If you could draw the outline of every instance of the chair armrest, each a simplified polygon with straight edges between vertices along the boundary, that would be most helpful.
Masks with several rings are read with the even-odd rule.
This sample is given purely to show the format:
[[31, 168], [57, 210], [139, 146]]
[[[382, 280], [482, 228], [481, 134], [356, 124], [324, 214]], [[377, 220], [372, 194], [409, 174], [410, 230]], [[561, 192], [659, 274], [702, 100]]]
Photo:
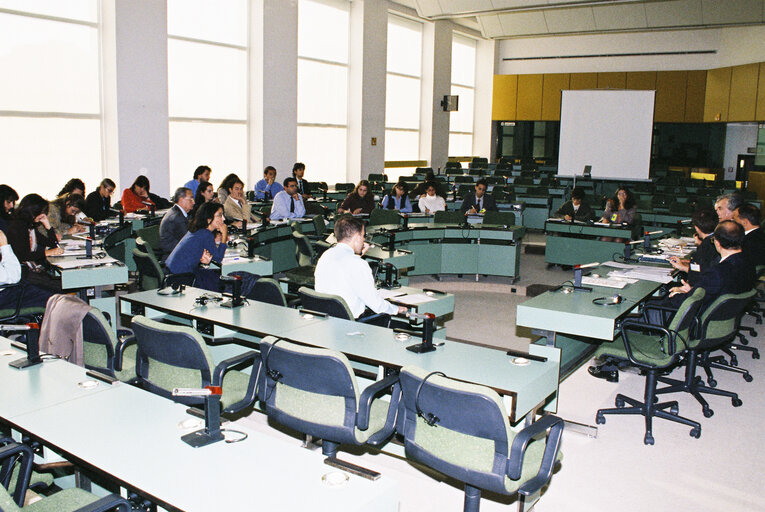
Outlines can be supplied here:
[[251, 350], [246, 352], [222, 361], [215, 367], [212, 377], [212, 386], [222, 386], [225, 373], [234, 367], [249, 361], [251, 361], [252, 368], [247, 390], [244, 398], [238, 402], [228, 405], [224, 412], [235, 412], [255, 402], [257, 387], [258, 374], [260, 370], [260, 355], [255, 351]]
[[8, 486], [15, 464], [14, 459], [19, 458], [19, 470], [15, 490], [8, 489], [9, 494], [12, 494], [12, 499], [19, 507], [23, 506], [24, 500], [31, 476], [34, 454], [31, 448], [28, 446], [14, 441], [0, 448], [0, 460], [3, 464], [3, 468], [9, 470], [3, 476], [3, 480], [2, 485]]
[[188, 273], [166, 274], [161, 284], [163, 288], [168, 286], [173, 283], [178, 283], [185, 284], [189, 286], [193, 286], [195, 279], [196, 275], [192, 272], [186, 272]]
[[532, 438], [548, 430], [547, 439], [542, 461], [537, 475], [529, 480], [520, 487], [518, 493], [527, 496], [536, 492], [550, 480], [553, 471], [559, 448], [565, 422], [559, 417], [552, 415], [545, 415], [537, 421], [520, 431], [514, 439], [512, 445], [506, 468], [507, 477], [517, 481], [522, 476], [523, 461], [527, 447]]
[[369, 323], [370, 321], [375, 320], [387, 314], [385, 313], [378, 313], [359, 319], [355, 321], [362, 323]]
[[653, 325], [648, 323], [631, 320], [627, 320], [622, 323], [622, 336], [626, 352], [630, 361], [634, 364], [642, 368], [646, 365], [638, 361], [633, 357], [628, 335], [629, 331], [636, 331], [640, 330], [647, 331], [660, 335], [665, 336], [668, 341], [667, 351], [669, 355], [674, 355], [676, 351], [675, 340], [675, 333], [662, 326]]
[[394, 374], [372, 384], [364, 389], [359, 399], [358, 410], [356, 417], [356, 426], [361, 430], [367, 430], [369, 426], [369, 416], [372, 403], [375, 397], [382, 393], [395, 384], [399, 382], [399, 374]]
[[120, 512], [129, 512], [133, 509], [127, 500], [116, 494], [111, 494], [106, 496], [105, 496], [90, 504], [75, 510], [75, 512], [108, 512], [114, 510], [115, 508]]
[[118, 341], [118, 342], [115, 348], [114, 361], [113, 363], [115, 371], [121, 371], [122, 369], [123, 358], [125, 350], [130, 346], [137, 343], [136, 339], [131, 330], [127, 329], [118, 329], [118, 339], [121, 332], [129, 335], [125, 339]]

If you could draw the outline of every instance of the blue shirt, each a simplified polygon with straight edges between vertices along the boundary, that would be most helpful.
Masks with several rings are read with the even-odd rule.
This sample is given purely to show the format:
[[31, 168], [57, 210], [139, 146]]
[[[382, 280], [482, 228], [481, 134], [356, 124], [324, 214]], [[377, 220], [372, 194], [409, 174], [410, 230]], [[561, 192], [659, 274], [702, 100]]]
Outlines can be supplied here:
[[201, 258], [205, 249], [212, 254], [212, 259], [221, 262], [225, 253], [227, 245], [223, 243], [216, 245], [215, 240], [215, 235], [209, 229], [201, 229], [195, 232], [190, 232], [186, 233], [166, 260], [166, 264], [171, 273], [179, 273], [194, 272], [197, 268]]
[[[274, 198], [270, 216], [271, 219], [276, 220], [287, 218], [303, 217], [305, 214], [305, 207], [301, 195], [299, 194], [294, 198], [288, 194], [286, 191], [282, 190]], [[294, 211], [291, 211], [291, 206], [293, 198], [294, 200]]]
[[394, 204], [394, 208], [402, 213], [408, 213], [412, 212], [412, 206], [409, 198], [405, 195], [400, 198], [395, 196], [388, 195], [386, 194], [383, 199], [381, 204], [382, 208], [387, 209], [389, 208], [389, 202], [390, 198], [393, 198]]
[[255, 197], [257, 200], [261, 200], [265, 199], [265, 193], [269, 191], [269, 198], [274, 199], [279, 192], [284, 190], [283, 186], [275, 180], [270, 186], [265, 179], [262, 179], [256, 183], [255, 188]]
[[192, 196], [196, 196], [196, 192], [200, 182], [195, 179], [192, 179], [184, 185], [184, 187], [189, 188], [192, 192]]

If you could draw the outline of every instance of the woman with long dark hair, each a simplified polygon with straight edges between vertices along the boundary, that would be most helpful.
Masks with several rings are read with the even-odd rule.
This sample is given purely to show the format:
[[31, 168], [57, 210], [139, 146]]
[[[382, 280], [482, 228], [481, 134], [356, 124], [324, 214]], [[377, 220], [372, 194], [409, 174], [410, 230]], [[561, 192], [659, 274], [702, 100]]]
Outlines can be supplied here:
[[202, 204], [213, 201], [215, 198], [215, 193], [213, 185], [207, 181], [202, 181], [197, 188], [197, 191], [194, 197], [194, 206], [189, 214], [189, 220], [193, 219], [196, 213]]
[[632, 224], [636, 211], [634, 196], [628, 188], [623, 186], [618, 188], [613, 198], [608, 202], [602, 218], [601, 222], [616, 224]]
[[395, 209], [403, 213], [407, 213], [412, 212], [412, 205], [408, 197], [407, 183], [403, 181], [399, 181], [391, 190], [388, 194], [385, 195], [381, 203], [381, 208], [388, 209]]
[[355, 188], [345, 199], [338, 209], [338, 213], [365, 214], [369, 214], [375, 206], [373, 195], [369, 181], [365, 180], [361, 180]]
[[149, 211], [155, 204], [149, 196], [150, 190], [150, 183], [148, 178], [143, 175], [139, 175], [130, 187], [124, 190], [121, 199], [121, 204], [122, 208], [125, 213], [133, 213], [139, 211]]
[[85, 207], [85, 201], [82, 195], [78, 194], [66, 194], [50, 202], [49, 213], [48, 217], [51, 225], [56, 232], [58, 240], [62, 235], [79, 233], [86, 230], [85, 226], [77, 223], [77, 216]]
[[6, 232], [8, 222], [11, 220], [12, 214], [15, 207], [15, 203], [19, 198], [18, 193], [8, 185], [2, 184], [0, 187], [0, 231]]

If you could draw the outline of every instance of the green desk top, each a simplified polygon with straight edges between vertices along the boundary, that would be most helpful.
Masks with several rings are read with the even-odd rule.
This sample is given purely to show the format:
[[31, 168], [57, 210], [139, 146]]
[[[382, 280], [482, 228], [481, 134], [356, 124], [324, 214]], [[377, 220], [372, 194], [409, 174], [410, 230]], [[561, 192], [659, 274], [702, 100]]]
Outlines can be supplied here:
[[[516, 325], [535, 329], [582, 336], [611, 341], [614, 337], [614, 330], [617, 320], [625, 316], [635, 308], [639, 302], [643, 300], [659, 288], [660, 283], [645, 281], [639, 281], [619, 289], [594, 286], [592, 291], [577, 291], [565, 294], [564, 287], [556, 291], [548, 291], [517, 306]], [[594, 298], [613, 296], [618, 293], [626, 299], [620, 304], [604, 306], [591, 303]], [[607, 275], [607, 269], [603, 268], [598, 272], [602, 275]]]
[[630, 239], [632, 235], [632, 228], [628, 226], [614, 225], [596, 225], [591, 223], [575, 222], [569, 222], [561, 220], [549, 220], [545, 222], [545, 231], [548, 233], [573, 234], [577, 235], [617, 237]]

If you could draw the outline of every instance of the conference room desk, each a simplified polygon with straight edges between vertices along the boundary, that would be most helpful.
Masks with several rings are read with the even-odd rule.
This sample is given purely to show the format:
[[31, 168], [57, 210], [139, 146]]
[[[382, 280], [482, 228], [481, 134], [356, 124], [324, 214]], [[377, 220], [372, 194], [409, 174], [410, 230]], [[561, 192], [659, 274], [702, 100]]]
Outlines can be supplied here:
[[295, 254], [296, 245], [292, 235], [293, 230], [292, 224], [297, 223], [300, 231], [306, 234], [315, 233], [312, 219], [293, 219], [288, 221], [280, 221], [248, 231], [248, 235], [254, 245], [254, 254], [267, 257], [272, 263], [272, 273], [282, 272], [298, 266]]
[[[526, 220], [524, 214], [526, 207], [525, 203], [521, 201], [516, 201], [512, 202], [496, 202], [497, 209], [501, 212], [511, 212], [515, 214], [515, 220], [514, 224], [518, 226], [529, 227], [525, 224]], [[461, 199], [454, 201], [447, 201], [446, 206], [448, 211], [456, 211], [460, 210], [462, 203]], [[409, 223], [412, 224], [412, 218], [410, 218]], [[433, 222], [432, 217], [430, 222]]]
[[689, 215], [678, 215], [667, 213], [661, 213], [650, 211], [639, 211], [642, 218], [644, 231], [653, 231], [660, 230], [664, 234], [670, 234], [679, 235], [684, 227], [691, 229], [691, 220]]
[[432, 223], [410, 226], [406, 229], [395, 225], [370, 226], [368, 232], [376, 243], [389, 245], [392, 236], [396, 247], [410, 251], [415, 255], [415, 267], [407, 275], [457, 274], [493, 275], [511, 277], [515, 279], [519, 277], [521, 242], [526, 230], [520, 226], [507, 226], [480, 224], [469, 224], [465, 226]]
[[[612, 341], [618, 331], [618, 323], [636, 308], [638, 304], [654, 293], [661, 285], [656, 282], [640, 280], [621, 289], [596, 286], [591, 286], [592, 291], [576, 291], [566, 292], [571, 288], [564, 287], [555, 291], [548, 291], [518, 305], [516, 313], [516, 326], [531, 328], [533, 333], [545, 337], [541, 342], [561, 348], [561, 375], [564, 379], [592, 355], [599, 343]], [[592, 303], [592, 299], [613, 296], [620, 295], [625, 299], [619, 304], [605, 306]], [[599, 267], [596, 272], [604, 277], [613, 268]]]
[[398, 341], [393, 330], [368, 324], [328, 317], [307, 317], [298, 310], [254, 302], [243, 308], [229, 309], [213, 304], [203, 307], [195, 307], [194, 300], [202, 291], [188, 288], [184, 294], [172, 296], [159, 296], [154, 292], [142, 292], [120, 296], [121, 312], [127, 316], [142, 314], [153, 318], [190, 324], [206, 334], [216, 337], [236, 337], [234, 341], [252, 348], [259, 348], [260, 339], [267, 335], [288, 339], [302, 344], [340, 351], [347, 355], [356, 370], [381, 375], [383, 368], [399, 369], [412, 363], [429, 371], [442, 371], [451, 377], [492, 387], [503, 396], [512, 422], [516, 423], [539, 406], [550, 404], [554, 408], [559, 374], [559, 352], [557, 348], [538, 345], [530, 346], [530, 353], [548, 358], [546, 362], [531, 361], [527, 366], [518, 366], [501, 350], [447, 340], [433, 352], [420, 355], [406, 350], [407, 346], [420, 342], [416, 337], [406, 341]]
[[384, 475], [374, 482], [351, 475], [343, 486], [331, 487], [322, 482], [322, 475], [337, 471], [324, 464], [322, 453], [305, 449], [296, 444], [252, 430], [236, 421], [223, 426], [249, 434], [246, 440], [236, 443], [220, 442], [200, 448], [190, 447], [179, 438], [191, 429], [182, 429], [179, 423], [189, 418], [185, 406], [120, 382], [110, 385], [100, 382], [93, 389], [83, 389], [78, 383], [92, 380], [86, 376], [84, 369], [63, 361], [52, 361], [22, 371], [8, 367], [7, 362], [21, 356], [21, 352], [10, 349], [7, 339], [0, 339], [0, 386], [12, 391], [0, 404], [0, 418], [14, 429], [30, 435], [77, 465], [94, 469], [122, 487], [135, 491], [166, 509], [190, 512], [218, 510], [320, 510], [397, 511], [399, 498], [399, 483]]
[[525, 205], [523, 218], [524, 226], [531, 229], [537, 229], [541, 230], [545, 228], [545, 222], [550, 216], [552, 200], [552, 196], [544, 196], [532, 195], [516, 194], [516, 201], [521, 202]]
[[628, 226], [615, 225], [611, 226], [577, 222], [569, 222], [561, 220], [547, 220], [544, 225], [546, 236], [545, 261], [552, 264], [569, 265], [585, 264], [595, 262], [611, 261], [615, 254], [624, 255], [624, 242], [604, 241], [602, 237], [618, 238], [632, 240], [632, 228]]

